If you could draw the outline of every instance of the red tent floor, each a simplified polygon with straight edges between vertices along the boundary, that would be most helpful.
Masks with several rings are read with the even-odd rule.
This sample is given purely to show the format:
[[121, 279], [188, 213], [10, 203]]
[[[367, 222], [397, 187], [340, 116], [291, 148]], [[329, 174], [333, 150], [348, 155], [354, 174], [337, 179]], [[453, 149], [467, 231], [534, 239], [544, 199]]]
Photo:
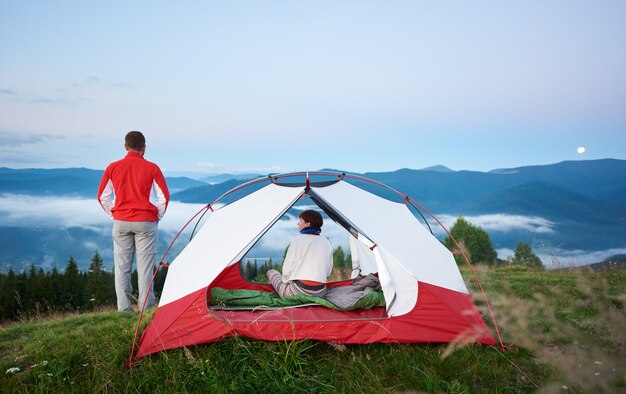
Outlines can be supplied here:
[[136, 356], [141, 357], [163, 350], [211, 342], [228, 336], [237, 335], [273, 341], [308, 339], [349, 344], [364, 344], [377, 342], [394, 343], [459, 342], [475, 342], [494, 345], [495, 341], [469, 295], [418, 281], [418, 300], [413, 310], [401, 316], [388, 317], [383, 307], [345, 312], [318, 306], [312, 306], [274, 310], [244, 311], [210, 310], [207, 304], [207, 294], [211, 287], [272, 291], [271, 286], [251, 283], [244, 280], [239, 273], [239, 264], [234, 264], [223, 272], [209, 287], [198, 290], [178, 300], [158, 308], [151, 322], [142, 335]]

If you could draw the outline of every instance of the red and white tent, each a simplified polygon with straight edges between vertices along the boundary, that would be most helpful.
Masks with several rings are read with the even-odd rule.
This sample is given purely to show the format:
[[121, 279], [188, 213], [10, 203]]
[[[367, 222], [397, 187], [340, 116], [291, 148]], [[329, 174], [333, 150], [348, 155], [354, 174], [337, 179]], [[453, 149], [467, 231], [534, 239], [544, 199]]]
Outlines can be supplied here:
[[[264, 187], [233, 202], [219, 207], [213, 203], [207, 206], [206, 222], [195, 236], [170, 265], [158, 307], [152, 320], [143, 333], [135, 356], [140, 357], [162, 350], [211, 342], [232, 335], [239, 335], [266, 340], [281, 340], [309, 339], [350, 344], [362, 344], [376, 342], [476, 342], [495, 345], [494, 339], [474, 304], [452, 255], [413, 214], [406, 204], [412, 200], [406, 196], [404, 203], [390, 201], [351, 184], [346, 180], [370, 181], [365, 178], [341, 174], [331, 182], [310, 182], [307, 173], [306, 182], [296, 183], [279, 182], [285, 175], [254, 181], [247, 185], [269, 183]], [[346, 312], [315, 306], [257, 311], [210, 310], [207, 304], [211, 287], [273, 291], [272, 286], [247, 282], [240, 274], [240, 260], [277, 220], [299, 200], [308, 197], [333, 220], [349, 232], [354, 269], [361, 274], [378, 273], [387, 306]], [[340, 282], [328, 286], [346, 285]]]

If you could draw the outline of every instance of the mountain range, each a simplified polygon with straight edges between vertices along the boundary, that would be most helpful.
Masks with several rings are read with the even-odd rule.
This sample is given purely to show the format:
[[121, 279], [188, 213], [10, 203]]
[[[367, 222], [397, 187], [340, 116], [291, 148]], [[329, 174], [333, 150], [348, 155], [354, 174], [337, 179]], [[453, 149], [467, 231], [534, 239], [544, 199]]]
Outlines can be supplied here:
[[[626, 248], [626, 160], [603, 159], [584, 161], [567, 161], [555, 164], [499, 169], [487, 172], [467, 171], [454, 171], [441, 165], [418, 170], [404, 169], [388, 172], [368, 172], [360, 175], [385, 184], [411, 197], [436, 215], [476, 217], [488, 215], [506, 215], [512, 217], [539, 218], [550, 225], [546, 231], [531, 231], [518, 227], [506, 231], [488, 230], [496, 248], [513, 249], [518, 241], [526, 241], [539, 248], [594, 251]], [[55, 169], [18, 169], [0, 168], [0, 195], [39, 196], [51, 196], [94, 199], [102, 171], [83, 168]], [[11, 246], [0, 252], [0, 265], [42, 259], [45, 253], [35, 253], [43, 238], [54, 239], [57, 245], [76, 245], [77, 240], [89, 239], [88, 245], [98, 245], [102, 242], [94, 229], [58, 229], [64, 233], [42, 232], [40, 228], [16, 228], [15, 224], [0, 223], [0, 237], [2, 244]], [[237, 175], [222, 174], [198, 179], [183, 177], [166, 177], [174, 201], [206, 204], [256, 175], [252, 174]], [[385, 198], [401, 200], [394, 192], [357, 180], [348, 180]], [[64, 266], [68, 255], [54, 258], [57, 266]]]
[[[21, 194], [39, 196], [63, 196], [74, 197], [95, 198], [103, 170], [96, 170], [84, 168], [44, 169], [12, 169], [0, 166], [0, 194]], [[197, 186], [206, 185], [206, 182], [185, 177], [165, 177], [171, 194]]]

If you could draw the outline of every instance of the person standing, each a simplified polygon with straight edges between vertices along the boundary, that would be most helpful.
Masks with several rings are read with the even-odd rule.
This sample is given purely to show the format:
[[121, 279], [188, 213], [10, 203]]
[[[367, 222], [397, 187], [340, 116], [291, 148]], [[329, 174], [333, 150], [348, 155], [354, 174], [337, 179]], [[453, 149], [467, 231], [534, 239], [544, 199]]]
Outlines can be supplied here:
[[133, 312], [131, 275], [133, 259], [136, 258], [137, 264], [139, 295], [138, 304], [140, 311], [144, 307], [149, 308], [154, 306], [154, 293], [149, 289], [154, 273], [156, 258], [158, 221], [162, 219], [168, 206], [170, 195], [164, 176], [157, 165], [144, 159], [146, 147], [144, 135], [138, 131], [131, 131], [125, 135], [125, 147], [127, 154], [123, 159], [111, 163], [105, 170], [98, 189], [98, 199], [105, 212], [113, 218], [112, 238], [114, 246], [115, 284], [118, 312]]

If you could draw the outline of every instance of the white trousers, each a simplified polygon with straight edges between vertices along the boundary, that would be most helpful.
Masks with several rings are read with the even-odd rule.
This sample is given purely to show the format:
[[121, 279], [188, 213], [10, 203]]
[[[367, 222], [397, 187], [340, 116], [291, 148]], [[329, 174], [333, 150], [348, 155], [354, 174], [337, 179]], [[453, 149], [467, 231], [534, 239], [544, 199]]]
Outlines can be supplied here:
[[154, 307], [154, 292], [149, 287], [154, 273], [157, 248], [157, 236], [158, 222], [131, 222], [114, 220], [112, 235], [114, 245], [115, 283], [118, 311], [129, 312], [133, 311], [131, 276], [133, 260], [135, 256], [137, 263], [139, 294], [138, 305], [140, 311], [143, 307], [144, 299], [146, 308]]

